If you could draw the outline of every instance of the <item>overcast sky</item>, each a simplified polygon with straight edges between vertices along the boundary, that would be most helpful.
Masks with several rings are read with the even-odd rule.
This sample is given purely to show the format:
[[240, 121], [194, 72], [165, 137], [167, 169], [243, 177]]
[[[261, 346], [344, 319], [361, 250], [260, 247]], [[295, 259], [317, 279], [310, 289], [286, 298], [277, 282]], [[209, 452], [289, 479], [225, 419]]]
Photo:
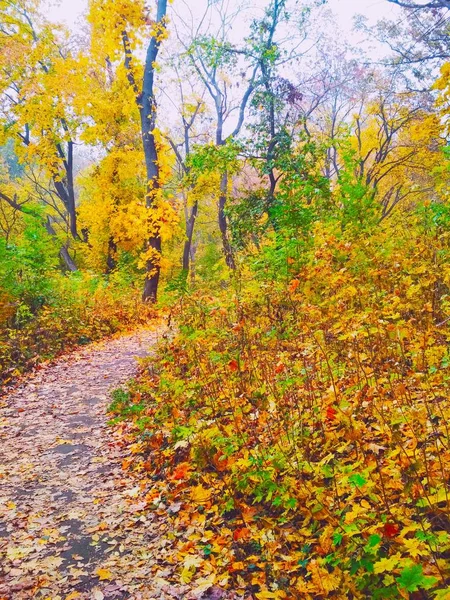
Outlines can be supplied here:
[[[316, 27], [315, 31], [334, 34], [336, 40], [346, 39], [353, 48], [360, 46], [367, 56], [379, 58], [386, 54], [386, 49], [372, 39], [368, 40], [362, 31], [352, 31], [354, 16], [360, 13], [366, 17], [369, 25], [373, 25], [380, 19], [385, 18], [397, 21], [402, 12], [387, 0], [328, 0], [325, 6], [319, 10], [326, 12], [331, 10], [335, 16], [330, 20], [326, 18], [321, 21], [320, 15], [315, 19]], [[65, 22], [71, 30], [75, 30], [87, 8], [88, 0], [43, 0], [49, 8], [47, 14], [50, 20], [57, 22]], [[191, 12], [196, 16], [202, 14], [208, 0], [173, 0], [173, 4], [169, 8], [169, 17], [171, 9], [186, 18]], [[246, 34], [247, 30], [244, 14], [241, 20], [237, 19], [233, 27], [233, 35], [240, 38], [240, 28], [242, 28], [242, 37]], [[267, 5], [270, 0], [247, 0], [247, 5], [258, 11]], [[164, 114], [167, 122], [171, 114], [176, 116], [179, 112], [171, 110], [170, 101]], [[243, 0], [228, 0], [230, 9], [239, 4]], [[156, 4], [156, 0], [147, 0], [147, 4], [151, 6]], [[167, 100], [161, 99], [163, 104]], [[167, 93], [167, 81], [165, 87]], [[171, 95], [166, 93], [167, 98]], [[188, 23], [191, 18], [187, 18]]]
[[[399, 8], [385, 0], [328, 0], [327, 6], [336, 14], [339, 27], [350, 34], [352, 27], [353, 17], [358, 13], [367, 16], [370, 22], [374, 23], [379, 19], [385, 17], [395, 19], [399, 14]], [[48, 0], [51, 7], [50, 13], [52, 20], [66, 22], [69, 26], [73, 26], [77, 19], [82, 15], [86, 8], [87, 4], [87, 0]], [[198, 0], [186, 0], [193, 6], [198, 5]], [[153, 1], [149, 0], [150, 7]]]

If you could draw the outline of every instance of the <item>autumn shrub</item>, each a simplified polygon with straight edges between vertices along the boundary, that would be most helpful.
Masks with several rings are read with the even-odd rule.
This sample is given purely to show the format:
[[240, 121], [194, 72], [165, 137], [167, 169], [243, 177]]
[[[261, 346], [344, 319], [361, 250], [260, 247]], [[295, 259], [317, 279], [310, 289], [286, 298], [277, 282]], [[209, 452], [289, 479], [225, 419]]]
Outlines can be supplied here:
[[114, 405], [115, 414], [133, 418], [137, 439], [129, 466], [152, 477], [156, 485], [147, 503], [167, 497], [178, 506], [173, 527], [196, 522], [202, 531], [186, 550], [185, 540], [173, 541], [185, 559], [179, 575], [184, 582], [215, 571], [223, 585], [253, 592], [257, 598], [448, 598], [450, 538], [450, 458], [448, 420], [450, 413], [449, 230], [437, 225], [432, 206], [426, 204], [414, 213], [363, 231], [333, 222], [312, 224], [312, 240], [300, 261], [287, 257], [283, 276], [243, 267], [236, 281], [220, 295], [201, 291], [181, 299], [174, 310], [178, 327], [173, 336], [166, 339], [137, 384]]
[[65, 275], [56, 272], [48, 276], [48, 292], [41, 297], [40, 306], [35, 306], [33, 299], [22, 295], [11, 296], [5, 303], [0, 334], [0, 382], [7, 383], [43, 360], [49, 359], [77, 345], [88, 343], [119, 331], [125, 330], [133, 325], [146, 322], [154, 313], [153, 309], [141, 303], [139, 291], [117, 272], [108, 279], [98, 275], [77, 273]]

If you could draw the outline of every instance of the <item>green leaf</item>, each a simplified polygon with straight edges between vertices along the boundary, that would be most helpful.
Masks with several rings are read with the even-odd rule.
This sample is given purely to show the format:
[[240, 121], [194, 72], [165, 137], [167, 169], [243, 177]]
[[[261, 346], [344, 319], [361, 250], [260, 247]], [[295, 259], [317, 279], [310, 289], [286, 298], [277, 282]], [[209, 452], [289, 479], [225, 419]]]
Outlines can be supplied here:
[[420, 588], [424, 589], [428, 589], [434, 585], [438, 580], [436, 577], [428, 577], [423, 575], [423, 569], [421, 565], [413, 565], [410, 567], [406, 567], [401, 573], [401, 574], [397, 579], [398, 584], [403, 588], [410, 592], [418, 591]]
[[376, 554], [378, 550], [378, 547], [382, 540], [381, 536], [377, 534], [372, 534], [374, 535], [370, 535], [366, 544], [365, 547], [366, 552], [373, 554]]
[[367, 483], [367, 480], [361, 475], [357, 473], [349, 476], [349, 482], [352, 486], [357, 487], [361, 487]]
[[368, 548], [372, 548], [379, 544], [381, 542], [382, 538], [378, 534], [374, 534], [369, 536], [368, 541], [366, 547]]

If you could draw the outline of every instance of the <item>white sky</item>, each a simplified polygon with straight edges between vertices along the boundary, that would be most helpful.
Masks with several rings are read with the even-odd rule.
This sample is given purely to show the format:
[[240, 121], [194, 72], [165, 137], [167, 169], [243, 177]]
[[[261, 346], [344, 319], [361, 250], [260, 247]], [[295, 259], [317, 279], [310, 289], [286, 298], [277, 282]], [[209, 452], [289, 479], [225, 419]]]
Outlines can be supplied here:
[[[374, 23], [379, 19], [384, 17], [395, 19], [399, 14], [399, 8], [390, 3], [386, 0], [328, 0], [327, 6], [335, 13], [339, 27], [350, 35], [352, 25], [353, 17], [359, 13], [367, 16], [370, 22]], [[77, 19], [82, 15], [86, 8], [87, 4], [87, 0], [49, 0], [48, 4], [51, 6], [49, 13], [52, 20], [59, 21], [64, 21], [69, 27], [73, 27]], [[198, 0], [186, 0], [192, 6], [198, 5]], [[151, 7], [152, 1], [150, 0], [149, 4]], [[175, 5], [178, 0], [174, 0]]]
[[400, 14], [400, 9], [386, 0], [329, 0], [327, 5], [336, 15], [342, 29], [349, 31], [352, 27], [352, 21], [355, 14], [362, 14], [368, 17], [371, 22], [375, 23], [378, 19], [385, 18], [395, 19]]
[[[335, 36], [339, 40], [342, 34], [352, 47], [359, 46], [372, 58], [376, 56], [381, 57], [385, 52], [384, 48], [373, 40], [368, 41], [363, 33], [358, 31], [353, 31], [353, 20], [356, 14], [361, 14], [368, 18], [368, 25], [373, 25], [380, 19], [386, 18], [393, 20], [397, 20], [401, 14], [400, 9], [386, 0], [329, 0], [320, 11], [331, 11], [336, 16], [330, 21], [325, 19], [323, 23], [323, 31], [330, 33], [330, 27], [336, 26]], [[75, 30], [79, 27], [80, 20], [87, 8], [88, 0], [42, 0], [49, 8], [47, 14], [49, 19], [56, 22], [64, 22], [70, 29]], [[196, 15], [203, 13], [203, 8], [208, 0], [173, 0], [173, 4], [169, 8], [169, 17], [171, 8], [176, 11], [185, 15], [191, 11]], [[258, 9], [266, 6], [270, 0], [248, 0], [247, 4]], [[170, 102], [165, 113], [167, 120], [172, 112]], [[315, 20], [316, 30], [320, 30], [320, 16]], [[233, 32], [239, 36], [239, 18]], [[230, 8], [237, 4], [240, 0], [229, 0]], [[155, 0], [147, 0], [147, 4], [151, 6], [156, 4]], [[242, 23], [243, 36], [245, 27], [243, 18]]]

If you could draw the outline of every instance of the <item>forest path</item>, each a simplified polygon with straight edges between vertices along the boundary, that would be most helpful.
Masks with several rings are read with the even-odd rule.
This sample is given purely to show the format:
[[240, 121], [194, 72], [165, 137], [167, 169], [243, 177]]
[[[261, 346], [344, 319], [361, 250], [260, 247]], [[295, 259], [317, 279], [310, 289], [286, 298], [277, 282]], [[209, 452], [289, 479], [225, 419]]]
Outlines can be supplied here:
[[137, 367], [136, 356], [146, 356], [161, 332], [147, 330], [86, 347], [42, 368], [0, 402], [0, 600], [39, 598], [58, 600], [92, 599], [99, 600], [134, 598], [138, 599], [187, 597], [186, 591], [171, 586], [165, 578], [164, 563], [167, 526], [161, 516], [143, 511], [141, 489], [134, 478], [123, 471], [121, 465], [126, 451], [120, 437], [108, 428], [106, 410], [110, 400], [110, 391], [132, 377]]

